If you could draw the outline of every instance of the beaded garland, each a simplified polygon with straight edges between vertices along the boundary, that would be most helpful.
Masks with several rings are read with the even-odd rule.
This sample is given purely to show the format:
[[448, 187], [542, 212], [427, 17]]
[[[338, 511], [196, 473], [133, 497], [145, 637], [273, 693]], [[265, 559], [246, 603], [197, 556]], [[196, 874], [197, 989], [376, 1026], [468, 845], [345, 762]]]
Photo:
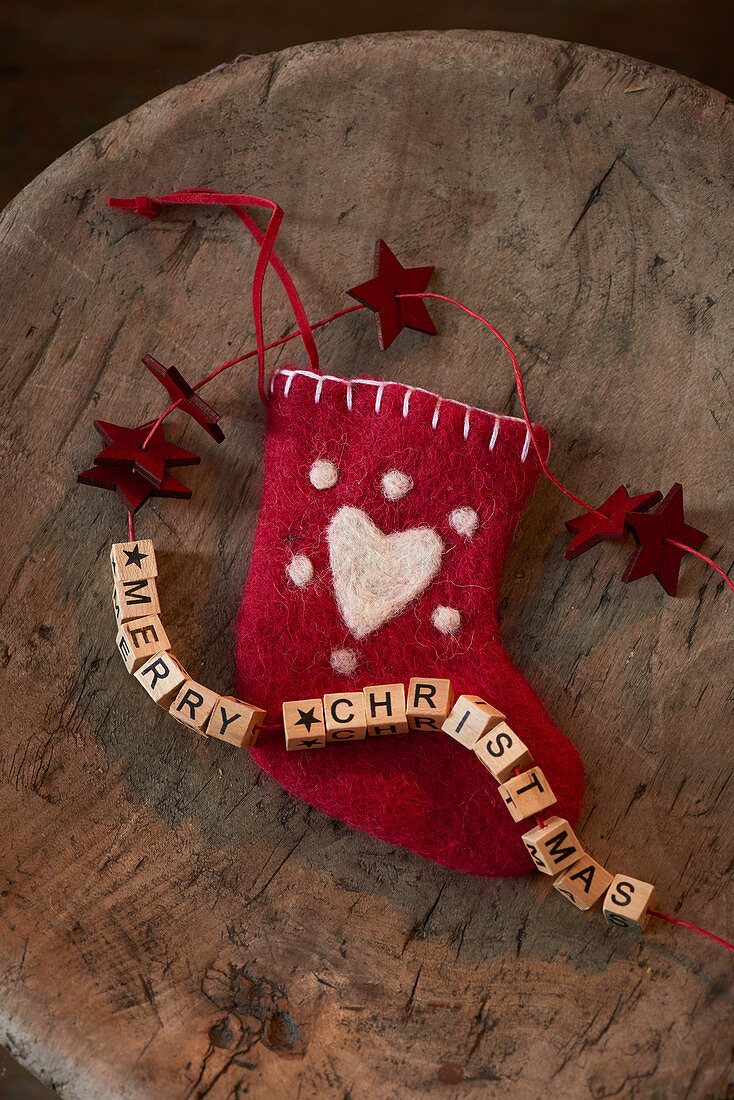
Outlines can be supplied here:
[[[222, 696], [190, 678], [173, 653], [161, 619], [156, 583], [158, 569], [152, 541], [135, 539], [133, 515], [149, 496], [190, 497], [190, 490], [167, 472], [170, 466], [198, 464], [198, 456], [166, 441], [161, 423], [176, 407], [189, 415], [218, 443], [224, 438], [219, 415], [195, 392], [224, 369], [257, 353], [259, 390], [265, 402], [264, 345], [262, 326], [262, 284], [268, 263], [276, 270], [291, 301], [312, 369], [319, 369], [312, 329], [364, 306], [376, 313], [379, 346], [385, 349], [406, 325], [429, 334], [436, 331], [423, 299], [430, 298], [451, 302], [486, 326], [501, 341], [511, 358], [527, 432], [545, 475], [585, 512], [565, 524], [574, 536], [565, 553], [569, 561], [601, 540], [620, 540], [630, 532], [638, 545], [621, 579], [629, 581], [653, 574], [670, 595], [675, 595], [680, 563], [688, 553], [712, 566], [734, 592], [734, 584], [718, 565], [697, 550], [707, 536], [684, 522], [681, 485], [675, 484], [664, 499], [657, 490], [630, 497], [622, 485], [597, 509], [588, 505], [551, 474], [534, 435], [517, 358], [503, 337], [487, 320], [455, 300], [426, 290], [433, 268], [405, 269], [383, 242], [378, 242], [374, 277], [349, 292], [360, 304], [310, 325], [293, 284], [273, 248], [282, 212], [270, 199], [187, 190], [157, 199], [110, 200], [110, 205], [154, 218], [162, 204], [180, 202], [229, 206], [261, 245], [253, 286], [257, 350], [224, 364], [192, 388], [177, 370], [146, 356], [144, 362], [174, 401], [157, 420], [132, 429], [96, 420], [95, 427], [106, 444], [92, 468], [79, 475], [79, 482], [117, 491], [129, 511], [129, 541], [112, 545], [113, 603], [118, 628], [117, 645], [126, 667], [156, 703], [187, 728], [239, 747], [254, 747], [265, 719], [265, 710], [230, 696]], [[692, 929], [734, 952], [734, 945], [698, 927], [655, 910], [655, 886], [626, 875], [614, 875], [585, 852], [568, 821], [551, 812], [556, 799], [544, 775], [502, 712], [478, 696], [461, 695], [454, 703], [451, 681], [413, 677], [406, 687], [401, 683], [365, 687], [360, 691], [282, 703], [286, 751], [310, 750], [343, 741], [440, 729], [473, 753], [498, 784], [499, 794], [514, 822], [534, 825], [521, 834], [523, 843], [537, 870], [554, 878], [554, 888], [580, 910], [601, 909], [609, 925], [644, 930], [649, 915]], [[272, 218], [264, 234], [240, 206], [244, 203], [270, 209]], [[267, 347], [286, 343], [295, 333]]]
[[[521, 838], [538, 872], [554, 877], [554, 889], [581, 911], [601, 910], [608, 925], [644, 932], [650, 915], [689, 927], [734, 950], [725, 940], [655, 910], [655, 886], [625, 874], [614, 875], [585, 852], [568, 820], [554, 814], [543, 816], [556, 802], [553, 790], [529, 750], [506, 721], [506, 715], [479, 696], [460, 695], [455, 703], [451, 681], [412, 677], [406, 691], [402, 683], [364, 687], [361, 692], [330, 693], [321, 698], [282, 702], [285, 751], [310, 751], [331, 744], [402, 734], [419, 737], [422, 730], [440, 730], [473, 752], [498, 785], [499, 793], [514, 823], [536, 822]], [[113, 579], [113, 605], [118, 628], [116, 644], [125, 665], [156, 704], [189, 729], [245, 749], [255, 745], [265, 718], [265, 710], [231, 696], [223, 696], [192, 679], [172, 652], [161, 618], [156, 582], [158, 571], [154, 546], [150, 539], [113, 544], [110, 555]]]

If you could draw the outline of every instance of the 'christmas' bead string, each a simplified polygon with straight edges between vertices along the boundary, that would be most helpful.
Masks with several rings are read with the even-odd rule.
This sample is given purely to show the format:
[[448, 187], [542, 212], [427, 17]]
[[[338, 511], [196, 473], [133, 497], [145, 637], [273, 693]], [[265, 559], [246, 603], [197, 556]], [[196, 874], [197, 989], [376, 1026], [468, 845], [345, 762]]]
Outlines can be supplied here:
[[[497, 783], [499, 793], [514, 821], [526, 825], [533, 818], [536, 825], [522, 833], [522, 840], [537, 870], [554, 878], [553, 887], [582, 912], [600, 908], [609, 925], [644, 931], [650, 915], [698, 932], [734, 953], [734, 945], [710, 932], [653, 908], [656, 898], [654, 885], [624, 874], [614, 875], [591, 857], [581, 845], [569, 821], [557, 815], [544, 816], [557, 802], [551, 787], [526, 746], [506, 721], [506, 715], [480, 697], [462, 695], [455, 701], [450, 680], [413, 677], [406, 692], [402, 683], [364, 687], [361, 692], [337, 693], [282, 703], [285, 751], [312, 751], [333, 744], [404, 734], [418, 736], [427, 731], [442, 731], [473, 752]], [[231, 696], [222, 696], [190, 677], [174, 654], [162, 623], [155, 579], [159, 572], [152, 541], [144, 540], [113, 545], [110, 556], [113, 576], [113, 603], [118, 624], [117, 645], [125, 665], [154, 701], [180, 723], [208, 738], [216, 738], [241, 748], [253, 747], [263, 726], [265, 710]]]
[[[575, 536], [565, 553], [569, 560], [601, 540], [622, 538], [631, 530], [638, 544], [622, 579], [631, 580], [653, 573], [669, 594], [675, 595], [680, 559], [690, 553], [713, 567], [733, 592], [734, 586], [724, 570], [697, 549], [706, 536], [683, 522], [681, 487], [676, 484], [654, 514], [643, 514], [662, 497], [658, 491], [630, 498], [623, 486], [595, 510], [550, 473], [530, 422], [520, 365], [509, 343], [488, 320], [453, 298], [425, 290], [434, 268], [405, 269], [383, 242], [378, 242], [374, 277], [348, 292], [360, 302], [311, 325], [297, 292], [274, 247], [283, 214], [277, 203], [254, 196], [188, 190], [155, 199], [110, 200], [110, 205], [154, 218], [163, 204], [228, 205], [260, 245], [253, 284], [256, 348], [217, 367], [191, 387], [175, 368], [165, 368], [149, 355], [143, 361], [174, 400], [156, 420], [133, 430], [95, 421], [106, 445], [93, 468], [78, 476], [80, 481], [117, 491], [128, 506], [128, 544], [115, 544], [112, 553], [119, 646], [124, 661], [159, 705], [164, 705], [183, 725], [243, 747], [255, 743], [265, 712], [232, 697], [224, 697], [191, 680], [172, 654], [160, 620], [154, 578], [157, 574], [154, 552], [142, 553], [135, 537], [134, 512], [150, 495], [190, 497], [190, 490], [167, 472], [170, 466], [198, 464], [198, 456], [169, 444], [163, 433], [163, 422], [177, 408], [192, 416], [218, 443], [224, 438], [218, 415], [196, 392], [234, 364], [257, 356], [259, 395], [267, 403], [264, 381], [265, 351], [301, 336], [313, 371], [318, 375], [319, 365], [313, 330], [357, 309], [370, 308], [376, 315], [379, 345], [385, 349], [406, 325], [431, 334], [437, 331], [422, 299], [433, 298], [453, 304], [483, 324], [498, 338], [510, 357], [527, 432], [545, 475], [587, 514], [566, 523]], [[491, 721], [470, 744], [490, 772], [492, 768], [475, 746], [489, 744], [493, 729], [501, 725], [508, 752], [516, 750], [522, 767], [512, 766], [498, 789], [516, 821], [536, 815], [537, 826], [522, 837], [536, 866], [547, 874], [561, 873], [553, 885], [579, 908], [591, 908], [600, 902], [609, 923], [643, 926], [646, 914], [697, 931], [732, 951], [734, 945], [694, 925], [651, 908], [655, 889], [649, 884], [609, 873], [581, 849], [568, 822], [560, 818], [544, 819], [540, 812], [556, 802], [541, 770], [532, 766], [529, 753], [496, 710], [479, 698], [461, 696], [440, 727], [461, 742], [454, 726], [467, 721], [468, 710], [458, 717], [455, 709], [471, 707]], [[272, 265], [287, 292], [300, 331], [265, 345], [262, 320], [262, 292], [267, 266]], [[140, 579], [127, 586], [120, 554], [151, 559], [145, 584], [150, 596], [140, 600]], [[283, 703], [286, 750], [326, 744], [317, 738], [290, 744], [287, 711], [299, 703]], [[242, 203], [267, 209], [272, 213], [264, 233], [241, 207]], [[321, 700], [309, 700], [308, 715], [325, 706]], [[364, 688], [366, 695], [383, 688]], [[401, 692], [403, 685], [386, 685]], [[419, 681], [425, 686], [439, 681]]]

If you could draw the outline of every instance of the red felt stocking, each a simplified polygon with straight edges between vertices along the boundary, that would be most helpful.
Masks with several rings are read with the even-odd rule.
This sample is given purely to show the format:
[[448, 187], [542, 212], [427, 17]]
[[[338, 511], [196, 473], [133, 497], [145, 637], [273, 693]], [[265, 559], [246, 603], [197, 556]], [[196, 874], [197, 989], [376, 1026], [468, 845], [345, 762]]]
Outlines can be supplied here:
[[[497, 624], [498, 587], [507, 546], [540, 470], [523, 421], [495, 415], [392, 382], [322, 376], [309, 371], [283, 369], [274, 376], [268, 414], [265, 484], [253, 555], [240, 612], [237, 645], [238, 695], [267, 707], [268, 723], [279, 723], [281, 702], [426, 676], [451, 679], [456, 694], [478, 694], [503, 710], [559, 797], [557, 812], [575, 822], [582, 801], [582, 765], [574, 748], [551, 722], [537, 697], [503, 651]], [[514, 825], [498, 795], [495, 782], [472, 753], [442, 732], [409, 733], [286, 753], [281, 736], [265, 732], [251, 755], [290, 792], [341, 820], [454, 869], [482, 875], [518, 875], [532, 867], [519, 835], [526, 827]], [[537, 427], [536, 436], [547, 452], [547, 434]]]

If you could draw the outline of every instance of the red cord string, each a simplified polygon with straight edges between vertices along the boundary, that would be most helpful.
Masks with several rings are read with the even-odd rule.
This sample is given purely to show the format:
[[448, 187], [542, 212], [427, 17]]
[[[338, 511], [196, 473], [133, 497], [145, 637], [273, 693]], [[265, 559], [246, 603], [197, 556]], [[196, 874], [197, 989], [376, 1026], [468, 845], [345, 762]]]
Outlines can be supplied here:
[[488, 328], [504, 347], [510, 357], [515, 377], [516, 387], [528, 433], [538, 458], [541, 468], [547, 477], [566, 495], [586, 511], [601, 517], [603, 515], [575, 494], [550, 472], [535, 435], [528, 409], [525, 395], [524, 384], [518, 360], [511, 346], [494, 325], [489, 322], [486, 318], [470, 309], [457, 300], [445, 295], [431, 292], [400, 293], [395, 296], [401, 298], [431, 298], [444, 301], [456, 306]]
[[[264, 379], [265, 364], [264, 357], [265, 352], [262, 313], [262, 293], [267, 266], [271, 263], [279, 276], [297, 320], [311, 368], [317, 372], [319, 368], [319, 357], [312, 331], [299, 296], [291, 279], [274, 250], [274, 245], [283, 217], [282, 208], [272, 200], [253, 195], [224, 193], [202, 189], [186, 189], [154, 198], [140, 197], [129, 199], [109, 198], [108, 205], [115, 209], [132, 210], [150, 219], [156, 216], [161, 205], [187, 204], [194, 205], [221, 205], [229, 207], [247, 227], [260, 245], [253, 281], [252, 297], [258, 360], [258, 387], [262, 401], [267, 402]], [[271, 210], [271, 216], [264, 234], [244, 211], [237, 209], [243, 205], [254, 206]]]
[[[456, 306], [488, 328], [502, 344], [511, 359], [516, 382], [516, 386], [526, 426], [543, 472], [562, 492], [590, 513], [601, 516], [602, 514], [590, 506], [561, 483], [549, 470], [541, 452], [533, 431], [525, 396], [524, 384], [518, 360], [510, 345], [497, 329], [485, 318], [451, 297], [431, 292], [400, 293], [395, 296], [401, 298], [432, 298], [444, 301]], [[722, 568], [710, 558], [691, 547], [672, 539], [662, 540], [684, 552], [695, 556], [712, 567], [720, 575], [733, 593], [734, 584]]]
[[128, 510], [128, 526], [129, 542], [135, 542], [135, 533], [134, 514], [132, 510]]
[[[155, 218], [162, 205], [184, 204], [199, 205], [223, 205], [229, 207], [245, 226], [260, 246], [253, 281], [253, 308], [257, 349], [222, 364], [193, 387], [199, 389], [229, 367], [256, 355], [258, 360], [258, 390], [263, 403], [268, 403], [265, 388], [265, 352], [296, 337], [296, 333], [265, 345], [262, 315], [262, 297], [264, 281], [268, 265], [272, 264], [288, 296], [311, 367], [315, 372], [319, 372], [319, 357], [312, 330], [324, 325], [342, 315], [364, 307], [359, 305], [339, 311], [312, 326], [291, 277], [274, 249], [275, 242], [283, 217], [282, 208], [272, 200], [245, 194], [231, 194], [202, 189], [186, 189], [156, 198], [140, 196], [131, 199], [109, 198], [108, 205], [112, 208], [134, 211], [150, 219]], [[529, 414], [522, 375], [516, 355], [508, 342], [490, 321], [450, 296], [428, 291], [416, 293], [398, 293], [397, 298], [431, 298], [453, 304], [489, 329], [507, 351], [513, 367], [517, 391], [528, 433], [543, 472], [555, 486], [586, 511], [600, 517], [604, 515], [566, 487], [549, 469], [539, 446]], [[721, 567], [706, 555], [673, 539], [664, 539], [667, 543], [699, 558], [714, 569], [734, 593], [734, 584]], [[245, 210], [239, 208], [244, 204], [271, 210], [271, 217], [264, 233]], [[142, 445], [145, 450], [164, 419], [180, 405], [180, 400], [170, 405], [153, 424]]]
[[[196, 391], [203, 387], [224, 371], [237, 364], [254, 357], [259, 353], [254, 349], [220, 365], [194, 385], [192, 389]], [[156, 420], [141, 446], [142, 450], [148, 446], [154, 433], [163, 421], [182, 403], [180, 398], [167, 408]], [[319, 328], [344, 315], [366, 308], [364, 305], [360, 304], [342, 309], [323, 319], [310, 325], [311, 331]], [[273, 341], [264, 346], [263, 351], [271, 350], [301, 336], [299, 331]]]
[[670, 923], [696, 932], [730, 951], [734, 952], [734, 944], [710, 932], [695, 924], [669, 915], [657, 910], [651, 908], [647, 910], [649, 915]]
[[[195, 391], [207, 384], [225, 370], [256, 355], [256, 351], [252, 350], [222, 364], [192, 387]], [[359, 304], [341, 309], [325, 318], [314, 323], [310, 323], [310, 328], [314, 330], [324, 326], [345, 315], [366, 308], [363, 304]], [[266, 345], [264, 351], [270, 350], [282, 345], [298, 337], [300, 333], [292, 333]]]
[[710, 558], [697, 550], [675, 540], [665, 537], [662, 541], [676, 547], [685, 552], [693, 555], [709, 565], [721, 576], [732, 592], [734, 592], [734, 583], [720, 566]]

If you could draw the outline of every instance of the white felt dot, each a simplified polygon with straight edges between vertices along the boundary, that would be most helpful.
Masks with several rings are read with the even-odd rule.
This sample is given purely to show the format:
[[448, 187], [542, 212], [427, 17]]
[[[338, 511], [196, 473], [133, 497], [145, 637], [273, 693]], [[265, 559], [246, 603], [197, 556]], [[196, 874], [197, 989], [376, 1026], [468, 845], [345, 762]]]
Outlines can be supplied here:
[[310, 468], [309, 477], [312, 485], [317, 489], [322, 490], [330, 488], [334, 486], [338, 479], [338, 470], [335, 464], [329, 460], [325, 459], [319, 459], [314, 462]]
[[451, 512], [449, 518], [449, 524], [460, 535], [470, 538], [474, 535], [479, 523], [479, 517], [476, 511], [467, 505], [456, 509]]
[[409, 475], [403, 472], [394, 469], [387, 472], [382, 476], [381, 483], [383, 495], [390, 500], [398, 500], [405, 496], [413, 487], [413, 480]]
[[356, 652], [350, 649], [334, 649], [330, 656], [330, 663], [333, 670], [338, 673], [344, 675], [351, 675], [356, 669], [358, 660]]
[[295, 554], [287, 565], [286, 570], [289, 579], [299, 588], [303, 588], [310, 584], [314, 578], [314, 571], [313, 566], [309, 558], [302, 554]]
[[438, 605], [434, 610], [431, 617], [434, 627], [443, 634], [454, 634], [459, 628], [461, 621], [461, 617], [460, 613], [457, 609], [442, 605]]

